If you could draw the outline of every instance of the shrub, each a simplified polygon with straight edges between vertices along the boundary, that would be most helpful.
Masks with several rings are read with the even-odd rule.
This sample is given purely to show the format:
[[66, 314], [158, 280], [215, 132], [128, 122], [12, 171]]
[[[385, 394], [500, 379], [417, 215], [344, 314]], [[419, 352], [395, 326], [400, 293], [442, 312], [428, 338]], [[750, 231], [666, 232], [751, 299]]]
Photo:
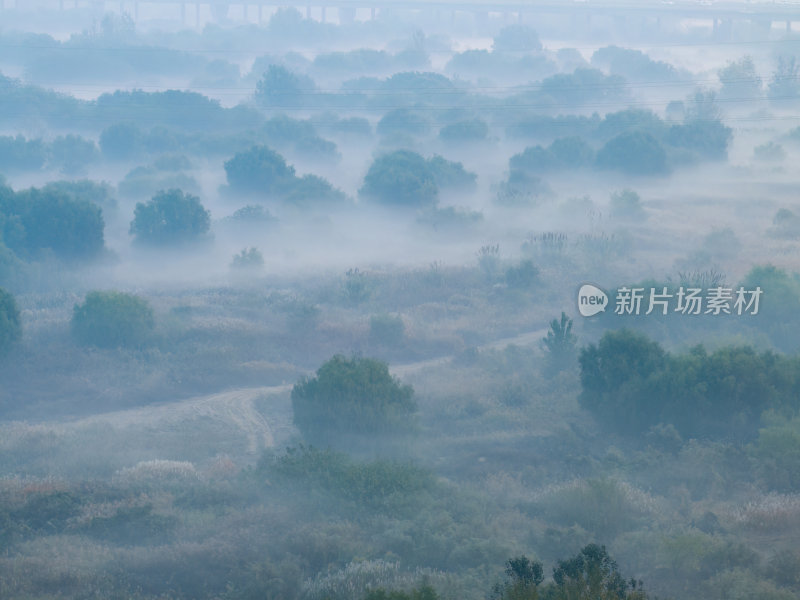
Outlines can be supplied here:
[[409, 418], [416, 409], [411, 386], [402, 384], [390, 374], [386, 363], [373, 359], [356, 357], [349, 359], [341, 355], [336, 355], [319, 368], [315, 377], [302, 379], [294, 386], [291, 395], [295, 424], [307, 439], [324, 439], [343, 433], [374, 433], [407, 428]]
[[130, 233], [135, 236], [137, 241], [153, 244], [174, 244], [197, 240], [206, 234], [210, 227], [210, 213], [202, 205], [199, 198], [178, 189], [171, 189], [157, 193], [148, 203], [137, 203], [134, 213], [134, 218], [130, 226]]
[[264, 259], [262, 253], [254, 247], [244, 249], [233, 257], [231, 265], [231, 269], [242, 270], [255, 270], [263, 268], [264, 264]]
[[363, 198], [389, 205], [404, 206], [418, 208], [436, 204], [439, 192], [435, 173], [424, 157], [414, 152], [406, 150], [399, 150], [379, 157], [374, 160], [364, 179], [364, 183], [359, 193]]
[[153, 312], [146, 300], [130, 294], [114, 291], [106, 292], [97, 291], [88, 293], [83, 304], [75, 305], [71, 322], [72, 333], [80, 343], [106, 348], [127, 347], [136, 347], [146, 342], [154, 328]]
[[641, 204], [640, 197], [636, 192], [630, 189], [624, 189], [624, 190], [612, 193], [610, 203], [610, 212], [611, 216], [619, 218], [635, 220], [640, 220], [644, 218], [645, 214]]
[[20, 314], [14, 297], [8, 292], [0, 287], [0, 356], [6, 355], [16, 341], [20, 340], [21, 335], [21, 329]]

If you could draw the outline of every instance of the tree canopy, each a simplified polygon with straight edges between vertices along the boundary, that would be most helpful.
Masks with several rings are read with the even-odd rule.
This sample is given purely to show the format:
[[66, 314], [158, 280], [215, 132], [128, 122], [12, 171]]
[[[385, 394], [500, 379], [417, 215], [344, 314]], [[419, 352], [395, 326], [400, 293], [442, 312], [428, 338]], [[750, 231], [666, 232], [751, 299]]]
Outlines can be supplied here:
[[145, 343], [154, 328], [153, 312], [146, 300], [131, 294], [114, 291], [95, 291], [88, 293], [83, 303], [74, 306], [71, 322], [71, 330], [78, 343], [106, 348], [133, 347]]
[[20, 340], [21, 335], [21, 325], [19, 309], [13, 296], [8, 292], [0, 287], [0, 356], [6, 355], [16, 341]]
[[385, 204], [418, 208], [436, 204], [439, 191], [435, 174], [424, 157], [417, 153], [407, 150], [398, 150], [378, 157], [374, 160], [367, 173], [359, 193], [364, 198]]
[[336, 355], [321, 366], [314, 377], [301, 379], [293, 388], [291, 395], [295, 424], [308, 440], [326, 440], [337, 434], [348, 433], [374, 433], [401, 429], [407, 425], [409, 417], [416, 409], [411, 386], [402, 384], [390, 374], [386, 363], [373, 359], [356, 357], [349, 359], [341, 355]]
[[158, 192], [148, 203], [137, 203], [134, 213], [134, 218], [130, 226], [130, 233], [135, 236], [138, 242], [154, 244], [173, 244], [198, 240], [208, 232], [210, 227], [210, 214], [202, 205], [199, 198], [178, 189], [172, 189]]

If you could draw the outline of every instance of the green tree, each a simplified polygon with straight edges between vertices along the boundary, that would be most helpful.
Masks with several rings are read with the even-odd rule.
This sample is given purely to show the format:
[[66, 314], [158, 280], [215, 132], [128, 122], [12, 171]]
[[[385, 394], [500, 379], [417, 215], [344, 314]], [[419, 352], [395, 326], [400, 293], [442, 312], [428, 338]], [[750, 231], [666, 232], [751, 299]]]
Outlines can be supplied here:
[[420, 154], [406, 150], [399, 150], [381, 156], [375, 159], [369, 169], [359, 193], [363, 198], [385, 204], [418, 208], [435, 205], [438, 199], [438, 186], [436, 182], [436, 176], [428, 162]]
[[296, 180], [294, 167], [288, 165], [283, 157], [273, 150], [265, 146], [253, 146], [249, 150], [237, 153], [234, 157], [224, 163], [228, 183], [232, 190], [243, 192], [253, 192], [263, 194], [283, 194]]
[[620, 134], [605, 144], [598, 152], [596, 158], [596, 165], [602, 169], [616, 170], [635, 175], [656, 175], [665, 174], [668, 170], [666, 153], [660, 142], [649, 133], [635, 131]]
[[135, 236], [138, 242], [153, 244], [174, 244], [198, 240], [208, 232], [210, 227], [210, 213], [202, 205], [199, 198], [178, 189], [172, 189], [159, 192], [147, 203], [137, 203], [134, 212], [134, 218], [130, 226], [130, 233]]
[[0, 356], [6, 355], [15, 343], [20, 339], [22, 330], [21, 325], [20, 314], [14, 297], [8, 292], [0, 287]]
[[255, 94], [255, 99], [261, 106], [271, 108], [295, 109], [305, 107], [313, 104], [314, 94], [316, 87], [313, 81], [309, 77], [295, 74], [281, 65], [270, 65], [257, 84]]
[[295, 425], [308, 440], [327, 440], [338, 434], [347, 433], [363, 434], [402, 429], [407, 426], [409, 418], [416, 410], [412, 387], [401, 383], [390, 374], [386, 363], [373, 359], [356, 357], [349, 359], [341, 355], [336, 355], [321, 366], [314, 377], [301, 379], [293, 388], [291, 396]]
[[573, 362], [577, 353], [577, 339], [572, 331], [573, 323], [572, 319], [567, 316], [565, 312], [562, 312], [560, 319], [553, 319], [550, 323], [550, 328], [545, 338], [543, 338], [542, 343], [546, 351], [550, 368], [556, 371], [562, 370]]
[[89, 201], [75, 198], [67, 192], [50, 188], [40, 189], [32, 188], [14, 194], [7, 191], [0, 193], [0, 223], [3, 228], [3, 238], [6, 245], [18, 254], [35, 257], [50, 249], [57, 257], [70, 260], [94, 258], [104, 249], [104, 221], [101, 208]]
[[721, 99], [738, 101], [758, 99], [761, 95], [762, 89], [762, 79], [758, 76], [753, 59], [749, 56], [744, 56], [738, 61], [730, 62], [723, 68], [718, 71], [718, 76], [722, 85], [720, 92]]
[[800, 94], [800, 64], [795, 56], [780, 56], [778, 62], [778, 64], [768, 87], [768, 97], [771, 103], [778, 105], [785, 105], [793, 103]]
[[101, 132], [99, 143], [103, 155], [114, 160], [127, 160], [133, 158], [138, 155], [143, 151], [143, 141], [144, 135], [137, 125], [130, 123], [117, 123], [108, 127]]
[[496, 585], [491, 596], [491, 600], [537, 600], [539, 596], [538, 587], [544, 579], [544, 572], [542, 563], [532, 560], [522, 555], [508, 560], [505, 567], [506, 581], [502, 584]]
[[71, 330], [78, 343], [106, 348], [135, 347], [144, 344], [148, 339], [154, 328], [154, 318], [152, 309], [146, 300], [131, 294], [113, 291], [95, 291], [87, 294], [83, 304], [75, 304], [71, 321]]
[[646, 595], [641, 588], [641, 582], [632, 579], [627, 581], [623, 578], [616, 563], [609, 555], [605, 547], [590, 543], [574, 557], [564, 560], [560, 560], [553, 570], [553, 577], [556, 588], [555, 599], [560, 600], [646, 600]]

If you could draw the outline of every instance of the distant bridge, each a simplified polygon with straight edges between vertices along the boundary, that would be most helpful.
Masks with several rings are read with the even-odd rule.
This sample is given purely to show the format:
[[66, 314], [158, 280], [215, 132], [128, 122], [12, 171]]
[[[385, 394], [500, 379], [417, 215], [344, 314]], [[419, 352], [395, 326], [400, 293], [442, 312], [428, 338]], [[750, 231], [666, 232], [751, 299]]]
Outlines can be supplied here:
[[714, 28], [729, 28], [734, 21], [748, 21], [771, 25], [775, 22], [786, 23], [786, 30], [791, 30], [792, 23], [800, 20], [800, 0], [789, 0], [782, 2], [734, 0], [563, 0], [297, 0], [204, 0], [191, 2], [186, 0], [0, 0], [0, 8], [23, 10], [58, 10], [91, 9], [101, 13], [108, 10], [126, 12], [137, 21], [142, 11], [170, 7], [176, 10], [166, 12], [186, 22], [190, 15], [197, 24], [201, 9], [215, 21], [226, 20], [232, 8], [247, 16], [249, 8], [258, 9], [258, 21], [262, 20], [265, 9], [272, 10], [282, 7], [294, 7], [310, 18], [313, 9], [322, 21], [326, 20], [326, 9], [335, 9], [340, 21], [352, 21], [357, 10], [367, 10], [370, 18], [376, 18], [382, 10], [470, 13], [480, 16], [490, 13], [500, 13], [522, 21], [528, 16], [561, 14], [586, 17], [609, 17], [620, 20], [630, 17], [678, 20], [702, 20], [713, 23]]

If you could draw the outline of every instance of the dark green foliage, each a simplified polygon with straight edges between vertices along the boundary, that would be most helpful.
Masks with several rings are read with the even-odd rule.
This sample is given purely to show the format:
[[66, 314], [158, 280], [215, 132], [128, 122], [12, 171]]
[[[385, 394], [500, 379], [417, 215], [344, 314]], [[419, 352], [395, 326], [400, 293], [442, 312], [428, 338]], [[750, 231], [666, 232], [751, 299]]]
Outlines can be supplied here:
[[607, 68], [611, 73], [623, 76], [628, 80], [637, 81], [643, 81], [649, 83], [674, 81], [679, 78], [679, 74], [673, 66], [668, 63], [653, 60], [646, 54], [638, 50], [617, 47], [612, 45], [596, 50], [592, 56], [591, 61], [592, 65]]
[[22, 332], [19, 309], [13, 296], [8, 292], [0, 287], [0, 356], [4, 356], [20, 338]]
[[104, 248], [104, 222], [101, 208], [89, 201], [75, 198], [69, 193], [51, 188], [38, 189], [34, 188], [16, 193], [5, 187], [5, 191], [0, 190], [0, 224], [3, 241], [8, 247], [21, 256], [39, 257], [45, 250], [50, 250], [59, 258], [70, 260], [88, 259], [98, 256]]
[[475, 187], [476, 183], [477, 175], [464, 169], [462, 163], [449, 161], [438, 155], [434, 155], [432, 158], [428, 159], [427, 163], [439, 188], [466, 189], [471, 189]]
[[143, 134], [136, 124], [128, 123], [119, 123], [110, 126], [102, 131], [99, 142], [102, 153], [108, 158], [116, 160], [128, 160], [138, 155], [142, 152], [142, 140]]
[[399, 150], [381, 156], [375, 159], [369, 169], [359, 193], [363, 198], [384, 204], [417, 208], [434, 205], [438, 198], [438, 187], [435, 173], [425, 158], [414, 152], [406, 150]]
[[594, 160], [594, 151], [588, 143], [580, 137], [574, 136], [558, 138], [552, 142], [548, 149], [550, 154], [558, 167], [565, 168], [581, 168], [590, 166]]
[[144, 344], [149, 338], [154, 328], [153, 311], [146, 300], [127, 293], [112, 291], [107, 292], [95, 291], [87, 294], [84, 303], [74, 307], [71, 322], [71, 330], [78, 343], [106, 348], [135, 347]]
[[269, 223], [275, 220], [268, 210], [259, 205], [246, 205], [233, 213], [230, 218], [233, 220], [252, 224], [261, 223]]
[[78, 514], [80, 510], [80, 500], [70, 492], [62, 491], [55, 491], [48, 493], [40, 493], [32, 494], [22, 506], [12, 512], [11, 517], [12, 522], [19, 533], [34, 531], [49, 534], [59, 533], [66, 529], [68, 520]]
[[0, 163], [5, 171], [28, 171], [41, 169], [44, 165], [47, 159], [47, 149], [44, 143], [41, 139], [31, 140], [27, 140], [24, 136], [18, 135], [16, 137], [6, 136], [0, 136]]
[[427, 585], [423, 585], [418, 588], [412, 590], [408, 592], [397, 590], [393, 590], [387, 591], [381, 588], [369, 591], [363, 598], [363, 600], [438, 600], [439, 597], [431, 586]]
[[547, 148], [540, 146], [527, 147], [523, 152], [512, 156], [508, 163], [512, 173], [517, 172], [540, 174], [550, 170], [575, 169], [587, 167], [594, 163], [594, 150], [582, 138], [574, 136], [572, 137], [558, 138]]
[[313, 81], [307, 76], [295, 74], [282, 66], [276, 65], [270, 65], [257, 84], [255, 95], [256, 100], [262, 107], [290, 110], [314, 105], [314, 92], [316, 87]]
[[284, 199], [289, 203], [302, 207], [314, 205], [319, 205], [342, 204], [346, 199], [345, 194], [340, 190], [334, 187], [324, 178], [311, 174], [307, 174], [300, 178], [297, 178], [289, 188]]
[[638, 132], [649, 133], [658, 139], [662, 138], [666, 130], [666, 125], [657, 114], [650, 110], [631, 108], [607, 114], [597, 127], [596, 135], [602, 139], [607, 140], [623, 133]]
[[302, 445], [296, 448], [287, 448], [286, 454], [264, 458], [259, 462], [258, 471], [267, 476], [270, 480], [303, 488], [314, 497], [323, 497], [329, 494], [360, 507], [375, 509], [397, 509], [405, 505], [421, 492], [430, 488], [435, 484], [430, 472], [413, 464], [386, 460], [376, 460], [368, 462], [357, 462], [346, 455], [329, 449], [324, 450]]
[[71, 181], [57, 181], [48, 183], [41, 189], [45, 193], [60, 193], [69, 195], [74, 200], [81, 201], [88, 201], [100, 207], [105, 210], [115, 209], [117, 204], [114, 194], [112, 186], [105, 182], [97, 182], [87, 179]]
[[240, 253], [234, 255], [231, 265], [231, 268], [239, 270], [249, 270], [249, 271], [261, 269], [264, 265], [264, 259], [262, 254], [256, 247], [244, 248]]
[[238, 153], [224, 164], [228, 182], [232, 190], [243, 192], [254, 192], [262, 194], [268, 194], [283, 193], [295, 179], [295, 172], [294, 167], [288, 165], [283, 157], [266, 146], [253, 146], [249, 150]]
[[324, 440], [336, 435], [349, 433], [370, 434], [408, 428], [409, 420], [416, 409], [411, 386], [403, 384], [389, 373], [387, 364], [374, 359], [354, 357], [350, 359], [337, 354], [319, 368], [315, 377], [301, 379], [293, 388], [291, 396], [295, 424], [308, 440]]
[[800, 95], [800, 64], [795, 56], [779, 56], [777, 67], [769, 84], [767, 94], [770, 102], [776, 105], [791, 105]]
[[[772, 265], [754, 266], [743, 279], [742, 286], [747, 290], [754, 290], [759, 286], [763, 291], [760, 300], [758, 314], [748, 316], [749, 323], [767, 334], [775, 347], [784, 352], [796, 352], [800, 347], [800, 322], [797, 317], [800, 313], [800, 276], [794, 273], [790, 274], [783, 270]], [[800, 227], [791, 216], [781, 215], [779, 230], [783, 233], [792, 234], [794, 227]]]
[[682, 125], [674, 125], [669, 129], [665, 138], [665, 142], [673, 146], [690, 150], [703, 158], [713, 160], [721, 160], [727, 158], [727, 149], [732, 137], [732, 130], [717, 119], [709, 120], [698, 120], [688, 121]]
[[730, 62], [723, 68], [718, 70], [718, 76], [722, 86], [720, 93], [721, 99], [738, 101], [759, 99], [762, 92], [762, 81], [756, 71], [753, 59], [748, 55], [737, 61]]
[[446, 125], [440, 129], [439, 136], [443, 141], [451, 143], [472, 142], [477, 142], [484, 141], [488, 137], [489, 129], [487, 123], [481, 119], [476, 118], [474, 119], [460, 121]]
[[507, 269], [505, 275], [506, 284], [511, 288], [526, 290], [531, 290], [540, 283], [539, 270], [531, 260], [523, 260], [516, 266], [512, 266]]
[[547, 358], [551, 370], [557, 371], [573, 365], [577, 354], [577, 338], [572, 331], [573, 321], [563, 311], [559, 319], [553, 319], [550, 323], [550, 328], [542, 342], [547, 354]]
[[522, 554], [507, 561], [505, 567], [506, 581], [502, 584], [497, 584], [492, 591], [491, 600], [536, 600], [540, 597], [538, 587], [544, 579], [544, 571], [542, 563], [531, 560]]
[[625, 79], [617, 75], [607, 76], [598, 69], [577, 68], [572, 74], [558, 74], [545, 78], [541, 84], [541, 93], [550, 97], [561, 107], [578, 107], [590, 102], [607, 101], [621, 101], [625, 95]]
[[622, 576], [615, 561], [609, 556], [605, 547], [590, 543], [574, 557], [564, 560], [560, 560], [553, 570], [553, 577], [557, 590], [555, 597], [559, 600], [631, 600], [646, 599], [646, 595], [641, 588], [641, 583], [634, 580], [626, 581]]
[[624, 219], [639, 220], [643, 219], [645, 216], [638, 193], [630, 189], [625, 189], [620, 191], [612, 193], [610, 201], [610, 212], [611, 216]]
[[427, 134], [430, 130], [431, 126], [425, 115], [412, 109], [400, 108], [394, 109], [386, 113], [377, 124], [377, 131], [379, 135], [388, 136], [400, 134], [421, 136]]
[[800, 487], [800, 418], [796, 417], [790, 420], [786, 420], [772, 415], [767, 426], [759, 430], [758, 438], [749, 449], [749, 453], [758, 461], [758, 472], [764, 484], [769, 489], [785, 493], [796, 492]]
[[200, 239], [210, 230], [210, 214], [202, 205], [199, 198], [178, 189], [170, 189], [158, 193], [147, 203], [137, 203], [134, 212], [134, 218], [130, 226], [130, 233], [135, 236], [137, 241], [143, 243], [161, 245], [179, 244]]
[[709, 354], [700, 346], [683, 355], [668, 355], [659, 345], [640, 334], [625, 330], [606, 332], [597, 346], [593, 344], [582, 350], [580, 356], [582, 390], [579, 403], [611, 429], [632, 434], [640, 433], [659, 423], [672, 423], [682, 436], [725, 437], [745, 438], [754, 436], [762, 412], [768, 409], [795, 411], [799, 408], [796, 393], [800, 386], [800, 363], [797, 359], [781, 357], [769, 352], [758, 354], [750, 347], [725, 347]]
[[665, 174], [668, 170], [666, 153], [662, 145], [651, 134], [637, 131], [620, 134], [605, 144], [597, 153], [596, 164], [600, 169], [615, 170], [634, 175], [658, 175]]
[[94, 142], [73, 134], [69, 134], [65, 136], [59, 136], [53, 140], [50, 146], [50, 154], [49, 161], [51, 165], [60, 168], [62, 172], [69, 174], [83, 173], [87, 166], [95, 160], [99, 153]]
[[311, 122], [292, 118], [284, 114], [281, 114], [271, 118], [263, 125], [262, 130], [270, 143], [278, 145], [290, 144], [302, 138], [312, 138], [318, 136], [314, 126]]

